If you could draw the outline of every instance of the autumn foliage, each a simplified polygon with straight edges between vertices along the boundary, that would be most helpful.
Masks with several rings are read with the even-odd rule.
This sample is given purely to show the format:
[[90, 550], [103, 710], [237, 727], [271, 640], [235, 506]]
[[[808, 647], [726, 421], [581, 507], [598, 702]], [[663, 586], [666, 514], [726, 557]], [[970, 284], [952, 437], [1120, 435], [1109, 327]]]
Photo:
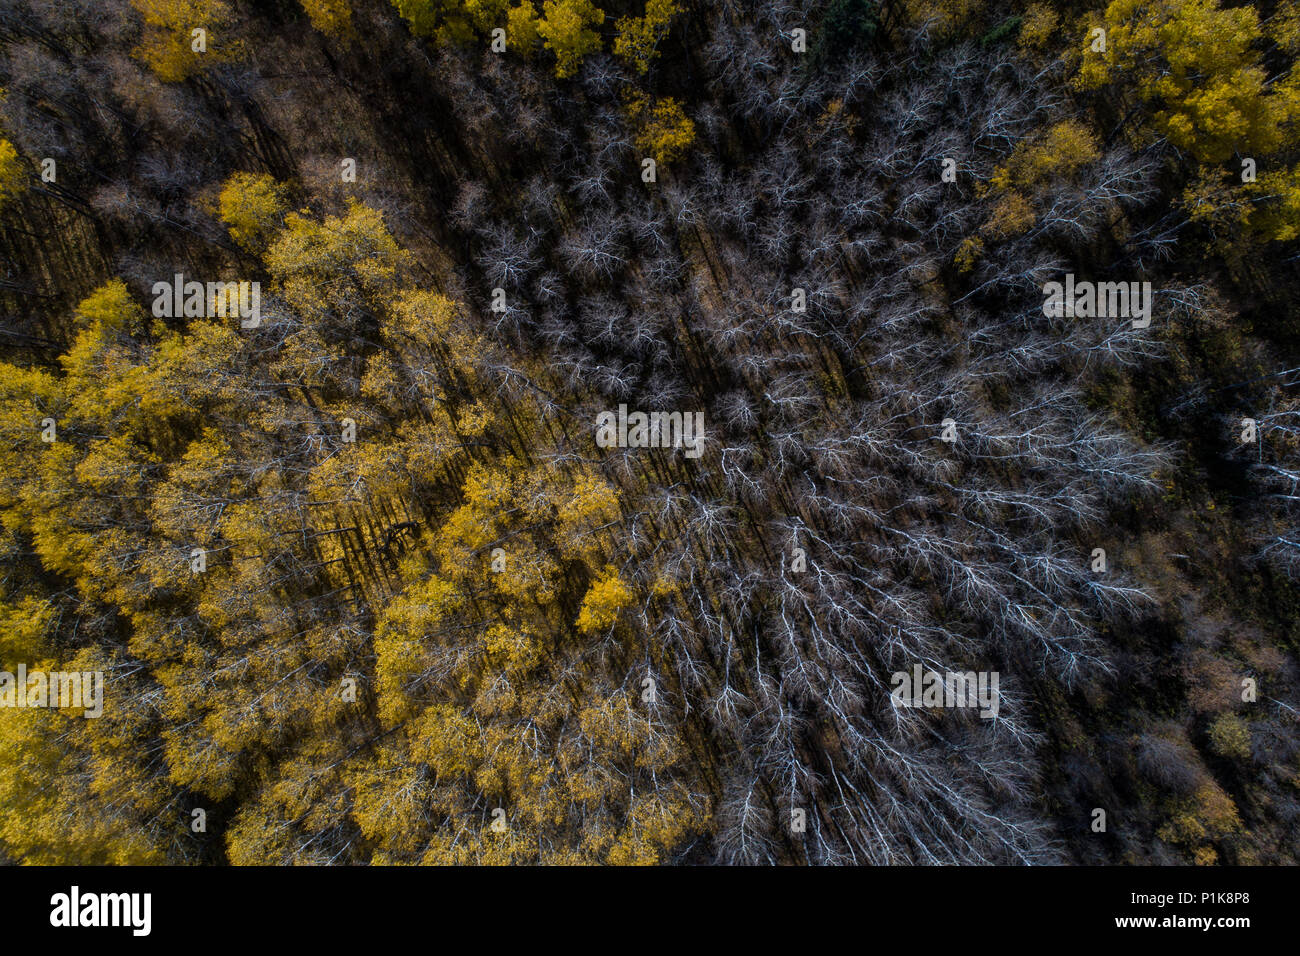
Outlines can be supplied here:
[[[315, 0], [269, 5], [200, 0], [20, 1], [0, 18], [0, 306], [0, 667], [103, 672], [103, 717], [50, 708], [0, 709], [0, 858], [39, 864], [1293, 863], [1300, 814], [1295, 613], [1300, 601], [1300, 408], [1293, 269], [1300, 230], [1300, 17], [1293, 2], [1235, 7], [1215, 0], [1117, 0], [1105, 5], [937, 0], [688, 4], [667, 0]], [[1002, 675], [998, 718], [900, 705], [890, 678], [918, 666]], [[1066, 275], [1154, 287], [1152, 325], [1044, 311], [1044, 286]], [[596, 418], [622, 406], [703, 416], [702, 452], [597, 444]], [[257, 321], [213, 309], [208, 283], [258, 284]], [[175, 276], [201, 284], [192, 313], [167, 309]]]

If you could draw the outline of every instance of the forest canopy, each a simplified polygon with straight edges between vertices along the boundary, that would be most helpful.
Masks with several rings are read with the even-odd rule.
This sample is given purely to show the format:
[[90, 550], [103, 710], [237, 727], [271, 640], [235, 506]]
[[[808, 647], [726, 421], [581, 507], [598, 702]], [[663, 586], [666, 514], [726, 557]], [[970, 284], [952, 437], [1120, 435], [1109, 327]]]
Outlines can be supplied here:
[[[1300, 9], [1295, 2], [983, 0], [542, 0], [9, 0], [0, 19], [0, 861], [40, 864], [1295, 864], [1300, 826], [1300, 323], [1292, 304], [1300, 295]], [[103, 712], [25, 695], [22, 673], [101, 675]]]

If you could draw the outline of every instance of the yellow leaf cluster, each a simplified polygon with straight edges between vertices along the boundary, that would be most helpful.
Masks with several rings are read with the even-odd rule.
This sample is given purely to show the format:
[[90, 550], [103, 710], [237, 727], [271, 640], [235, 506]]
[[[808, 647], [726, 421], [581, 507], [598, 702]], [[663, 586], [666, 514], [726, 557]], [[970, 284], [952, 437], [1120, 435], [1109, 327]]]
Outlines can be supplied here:
[[579, 630], [585, 633], [591, 633], [609, 628], [617, 621], [621, 611], [633, 602], [633, 593], [611, 565], [607, 567], [602, 577], [592, 584], [585, 597], [576, 623]]
[[585, 56], [600, 49], [601, 38], [597, 28], [604, 22], [605, 14], [588, 0], [547, 0], [543, 5], [543, 17], [537, 28], [546, 48], [556, 56], [555, 75], [562, 79], [574, 76]]
[[625, 59], [643, 76], [647, 73], [653, 61], [658, 55], [658, 45], [668, 31], [671, 19], [681, 11], [676, 0], [647, 0], [644, 16], [639, 18], [627, 17], [620, 18], [616, 24], [618, 35], [615, 42], [614, 53]]
[[695, 139], [695, 124], [686, 115], [680, 103], [671, 97], [655, 100], [640, 91], [633, 91], [627, 98], [625, 110], [633, 132], [635, 146], [642, 155], [653, 157], [658, 165], [664, 165], [673, 162], [685, 154]]
[[235, 242], [252, 251], [261, 252], [283, 223], [283, 215], [287, 206], [286, 188], [268, 175], [237, 172], [225, 182], [219, 195], [219, 211], [221, 219], [228, 227]]

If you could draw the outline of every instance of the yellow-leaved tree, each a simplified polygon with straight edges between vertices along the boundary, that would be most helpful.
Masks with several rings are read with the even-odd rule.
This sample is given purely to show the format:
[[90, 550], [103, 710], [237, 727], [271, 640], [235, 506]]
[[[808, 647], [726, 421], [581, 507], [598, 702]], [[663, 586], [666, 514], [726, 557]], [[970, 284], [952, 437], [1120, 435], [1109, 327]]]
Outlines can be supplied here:
[[634, 90], [626, 98], [625, 111], [633, 131], [635, 146], [643, 156], [653, 157], [658, 165], [669, 164], [682, 157], [695, 140], [695, 126], [678, 101], [670, 97], [655, 100], [639, 90]]
[[6, 139], [0, 137], [0, 209], [26, 188], [26, 171], [22, 160], [14, 146]]
[[980, 229], [985, 238], [1000, 240], [1022, 234], [1034, 225], [1037, 215], [1033, 199], [1041, 190], [1072, 175], [1098, 158], [1101, 152], [1096, 137], [1083, 123], [1073, 119], [1067, 119], [1049, 127], [1034, 137], [1019, 144], [1005, 163], [996, 169], [985, 189], [999, 198], [989, 218]]
[[546, 48], [556, 56], [555, 75], [563, 79], [575, 75], [585, 56], [600, 49], [601, 39], [598, 29], [604, 21], [605, 14], [588, 0], [547, 0], [543, 5], [543, 16], [537, 28]]
[[1202, 162], [1220, 162], [1234, 155], [1259, 156], [1275, 151], [1296, 134], [1294, 124], [1300, 116], [1300, 96], [1293, 81], [1269, 85], [1259, 47], [1261, 33], [1258, 12], [1251, 6], [1221, 7], [1218, 0], [1113, 0], [1101, 16], [1092, 20], [1081, 42], [1083, 53], [1075, 83], [1082, 88], [1093, 89], [1114, 84], [1127, 101], [1143, 106], [1154, 131]]
[[641, 18], [626, 17], [620, 18], [615, 25], [618, 31], [614, 49], [615, 53], [629, 62], [642, 75], [647, 73], [653, 61], [658, 55], [658, 45], [667, 34], [673, 17], [681, 11], [676, 0], [647, 0], [644, 14]]
[[299, 0], [315, 28], [322, 33], [336, 39], [344, 39], [352, 36], [354, 30], [352, 22], [352, 12], [349, 0]]
[[181, 82], [208, 66], [235, 58], [239, 48], [229, 31], [234, 21], [232, 8], [222, 0], [132, 0], [132, 4], [145, 22], [144, 36], [134, 52], [163, 82]]
[[253, 252], [261, 252], [282, 226], [287, 203], [287, 188], [268, 175], [237, 172], [225, 181], [219, 195], [219, 215], [230, 231], [233, 240]]

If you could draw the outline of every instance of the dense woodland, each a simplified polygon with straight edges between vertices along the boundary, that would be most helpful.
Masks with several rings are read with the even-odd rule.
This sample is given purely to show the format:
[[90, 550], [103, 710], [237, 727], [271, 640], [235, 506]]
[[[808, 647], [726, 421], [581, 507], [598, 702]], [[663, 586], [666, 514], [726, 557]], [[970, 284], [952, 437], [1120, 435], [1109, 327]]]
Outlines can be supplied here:
[[[0, 860], [25, 863], [1120, 863], [1295, 864], [1300, 829], [1300, 225], [1300, 4], [1287, 2], [928, 0], [273, 0], [0, 0], [0, 666], [104, 672], [104, 717], [46, 708], [0, 709]], [[914, 667], [1001, 674], [999, 717], [895, 706], [889, 675]], [[616, 407], [704, 412], [705, 450], [598, 447], [596, 416]], [[1064, 276], [1152, 284], [1152, 322], [1045, 315], [1042, 288]], [[157, 315], [153, 287], [179, 273], [199, 281], [260, 282], [260, 323], [218, 313]]]

